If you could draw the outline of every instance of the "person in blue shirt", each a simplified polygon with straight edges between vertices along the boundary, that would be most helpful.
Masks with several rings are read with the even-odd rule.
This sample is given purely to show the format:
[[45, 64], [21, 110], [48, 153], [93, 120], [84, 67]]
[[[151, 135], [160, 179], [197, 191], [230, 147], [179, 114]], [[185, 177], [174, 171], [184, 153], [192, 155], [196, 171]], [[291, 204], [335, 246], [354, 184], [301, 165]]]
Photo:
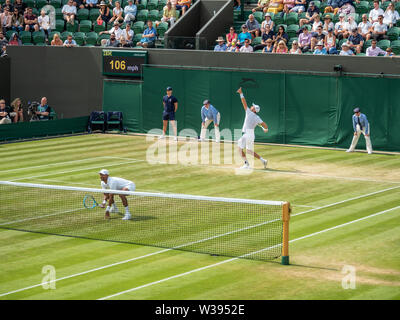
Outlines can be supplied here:
[[355, 149], [357, 145], [361, 132], [364, 136], [366, 141], [366, 147], [368, 154], [372, 154], [372, 146], [370, 136], [370, 126], [367, 118], [366, 115], [360, 112], [360, 108], [357, 107], [353, 110], [354, 114], [352, 118], [353, 129], [354, 133], [351, 145], [349, 149], [345, 152], [353, 152]]
[[218, 39], [216, 41], [219, 43], [214, 47], [214, 51], [226, 51], [227, 49], [227, 47], [223, 38], [224, 37], [218, 37]]
[[244, 23], [242, 26], [242, 32], [238, 34], [238, 40], [237, 44], [240, 46], [244, 45], [245, 40], [248, 39], [249, 39], [251, 44], [252, 38], [250, 32], [248, 32], [248, 29], [246, 25]]
[[133, 5], [133, 0], [128, 0], [128, 5], [125, 6], [124, 11], [124, 22], [129, 23], [134, 21], [136, 17], [137, 11], [137, 7], [134, 3]]
[[161, 139], [165, 138], [168, 124], [168, 120], [170, 122], [172, 126], [174, 131], [175, 141], [177, 141], [177, 128], [175, 120], [175, 114], [177, 110], [178, 106], [178, 102], [177, 98], [172, 95], [172, 87], [168, 86], [166, 90], [166, 94], [163, 98], [163, 109], [164, 107], [163, 116], [163, 134], [158, 138]]
[[323, 42], [321, 41], [316, 44], [316, 48], [313, 53], [315, 55], [326, 55], [327, 53], [326, 48], [324, 46]]
[[153, 22], [150, 20], [148, 20], [147, 25], [148, 26], [144, 31], [141, 38], [140, 42], [137, 43], [137, 46], [142, 46], [143, 48], [154, 47], [157, 34], [156, 30], [153, 26]]
[[205, 139], [207, 129], [211, 122], [214, 122], [215, 134], [216, 142], [219, 143], [220, 141], [220, 133], [219, 128], [220, 118], [220, 114], [218, 110], [212, 105], [211, 105], [209, 100], [205, 100], [201, 109], [201, 116], [202, 120], [201, 127], [201, 132], [199, 141], [204, 141]]
[[47, 103], [47, 99], [46, 97], [43, 97], [40, 104], [37, 108], [36, 114], [41, 121], [44, 120], [48, 120], [50, 119], [49, 115], [51, 110]]

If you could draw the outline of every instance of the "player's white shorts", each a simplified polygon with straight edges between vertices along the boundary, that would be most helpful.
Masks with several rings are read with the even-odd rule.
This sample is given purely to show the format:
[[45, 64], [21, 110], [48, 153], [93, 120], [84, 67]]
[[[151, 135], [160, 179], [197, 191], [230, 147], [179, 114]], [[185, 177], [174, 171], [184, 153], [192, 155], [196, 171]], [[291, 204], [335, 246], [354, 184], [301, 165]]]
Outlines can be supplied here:
[[133, 192], [134, 190], [135, 192], [136, 187], [134, 183], [131, 183], [129, 184], [125, 187], [129, 189], [128, 190]]
[[254, 141], [255, 137], [254, 136], [254, 132], [247, 132], [242, 135], [242, 137], [238, 140], [238, 144], [239, 148], [244, 149], [254, 150]]

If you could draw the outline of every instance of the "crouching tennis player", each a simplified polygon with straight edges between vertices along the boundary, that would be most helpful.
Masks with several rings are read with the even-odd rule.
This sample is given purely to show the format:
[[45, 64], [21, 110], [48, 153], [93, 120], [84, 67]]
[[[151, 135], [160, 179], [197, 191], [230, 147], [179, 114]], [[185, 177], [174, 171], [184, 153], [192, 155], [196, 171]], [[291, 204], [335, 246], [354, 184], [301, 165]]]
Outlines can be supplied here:
[[[127, 191], [135, 191], [135, 184], [131, 181], [122, 178], [116, 177], [109, 177], [109, 170], [103, 169], [99, 172], [100, 176], [101, 184], [102, 189], [118, 190]], [[105, 218], [108, 219], [110, 218], [110, 212], [119, 212], [115, 205], [114, 198], [114, 194], [110, 194], [104, 193], [104, 200], [100, 207], [104, 208], [108, 200], [108, 205], [106, 208]], [[125, 214], [122, 220], [131, 220], [131, 215], [129, 211], [126, 195], [119, 195], [125, 208]]]
[[259, 106], [254, 104], [249, 108], [248, 107], [241, 88], [236, 91], [240, 94], [241, 101], [246, 114], [242, 130], [243, 135], [238, 141], [239, 151], [244, 161], [244, 165], [240, 169], [250, 169], [250, 166], [247, 160], [245, 150], [256, 158], [259, 159], [266, 169], [267, 164], [267, 160], [262, 158], [261, 156], [254, 152], [254, 128], [259, 125], [263, 130], [266, 134], [268, 131], [268, 127], [258, 115], [260, 108]]

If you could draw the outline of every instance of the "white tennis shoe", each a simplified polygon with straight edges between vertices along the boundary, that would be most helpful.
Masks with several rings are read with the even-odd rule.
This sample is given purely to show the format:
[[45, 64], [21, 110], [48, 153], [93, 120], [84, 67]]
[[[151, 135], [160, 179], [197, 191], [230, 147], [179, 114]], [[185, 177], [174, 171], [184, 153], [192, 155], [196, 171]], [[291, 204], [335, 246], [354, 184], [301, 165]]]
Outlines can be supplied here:
[[131, 220], [132, 218], [131, 214], [125, 214], [123, 218], [121, 219], [124, 220]]
[[248, 163], [246, 163], [241, 167], [239, 168], [241, 169], [250, 169], [250, 167]]
[[161, 137], [160, 135], [158, 139], [160, 140], [165, 138], [165, 135], [161, 135]]
[[261, 159], [262, 164], [263, 162], [264, 168], [265, 170], [267, 167], [268, 160], [264, 159]]

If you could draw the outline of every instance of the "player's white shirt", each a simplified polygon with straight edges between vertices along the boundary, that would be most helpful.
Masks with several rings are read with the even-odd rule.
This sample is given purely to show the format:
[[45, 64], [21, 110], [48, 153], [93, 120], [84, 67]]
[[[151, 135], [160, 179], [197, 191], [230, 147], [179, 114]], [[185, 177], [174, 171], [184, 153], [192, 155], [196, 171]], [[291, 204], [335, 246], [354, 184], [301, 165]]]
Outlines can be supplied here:
[[257, 114], [250, 110], [250, 108], [246, 108], [246, 115], [243, 126], [242, 131], [243, 132], [255, 131], [254, 130], [254, 128], [259, 124], [263, 122], [262, 120]]
[[[125, 187], [129, 187], [130, 191], [134, 191], [134, 184], [133, 182], [122, 178], [116, 177], [108, 177], [107, 183], [101, 181], [101, 185], [102, 189], [118, 190], [122, 190]], [[132, 188], [133, 186], [133, 190], [131, 190]]]

